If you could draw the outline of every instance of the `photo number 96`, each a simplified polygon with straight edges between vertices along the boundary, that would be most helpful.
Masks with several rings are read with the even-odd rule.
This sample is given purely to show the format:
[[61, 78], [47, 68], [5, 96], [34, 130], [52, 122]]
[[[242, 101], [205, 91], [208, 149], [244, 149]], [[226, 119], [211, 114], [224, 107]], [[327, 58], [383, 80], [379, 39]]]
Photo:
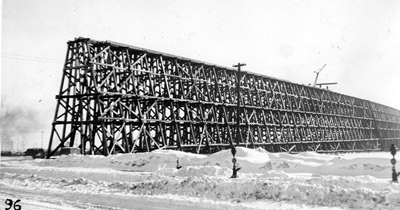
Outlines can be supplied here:
[[21, 208], [22, 210], [21, 205], [17, 204], [22, 200], [19, 199], [14, 202], [14, 201], [10, 199], [6, 199], [5, 204], [7, 205], [5, 209], [6, 210], [21, 210]]

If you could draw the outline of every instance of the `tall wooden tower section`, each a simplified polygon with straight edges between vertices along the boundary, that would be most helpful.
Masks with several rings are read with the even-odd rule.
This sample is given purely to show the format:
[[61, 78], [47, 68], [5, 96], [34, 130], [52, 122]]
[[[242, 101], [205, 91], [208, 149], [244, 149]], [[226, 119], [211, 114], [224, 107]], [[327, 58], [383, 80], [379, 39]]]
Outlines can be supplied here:
[[203, 153], [213, 152], [234, 145], [249, 147], [262, 147], [272, 152], [293, 151], [339, 151], [378, 150], [385, 149], [392, 143], [399, 145], [400, 139], [400, 111], [380, 104], [318, 88], [301, 85], [245, 71], [238, 72], [232, 68], [228, 68], [154, 51], [108, 41], [104, 42], [83, 38], [79, 38], [69, 42], [59, 94], [56, 96], [57, 104], [50, 138], [48, 157], [52, 156], [63, 147], [79, 147], [82, 154], [101, 154], [128, 153], [153, 150], [158, 148], [175, 149]]

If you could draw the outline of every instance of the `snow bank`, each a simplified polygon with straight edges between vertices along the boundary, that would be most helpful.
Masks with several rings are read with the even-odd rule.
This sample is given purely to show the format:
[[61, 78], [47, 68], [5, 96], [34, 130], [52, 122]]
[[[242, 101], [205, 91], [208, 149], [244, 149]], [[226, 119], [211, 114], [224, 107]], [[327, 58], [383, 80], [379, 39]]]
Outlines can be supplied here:
[[386, 153], [320, 154], [313, 152], [308, 152], [296, 154], [276, 153], [270, 153], [262, 149], [251, 149], [238, 147], [236, 155], [237, 163], [241, 168], [238, 179], [230, 179], [232, 172], [232, 155], [230, 150], [224, 150], [211, 155], [202, 155], [166, 150], [159, 150], [149, 153], [123, 154], [108, 156], [85, 156], [77, 155], [61, 156], [55, 159], [43, 160], [26, 160], [18, 162], [19, 167], [15, 167], [18, 161], [9, 161], [1, 166], [7, 168], [7, 173], [2, 175], [1, 179], [11, 184], [52, 188], [55, 184], [59, 189], [72, 190], [89, 193], [123, 193], [135, 195], [162, 195], [166, 194], [188, 196], [250, 204], [262, 201], [286, 202], [290, 203], [344, 208], [383, 209], [400, 209], [400, 185], [391, 183], [391, 155]]
[[[290, 175], [303, 175], [307, 174], [311, 176], [324, 175], [356, 176], [369, 175], [379, 178], [387, 178], [391, 173], [390, 154], [382, 153], [359, 153], [335, 155], [333, 154], [320, 154], [313, 152], [308, 152], [296, 154], [276, 153], [270, 153], [262, 149], [255, 150], [241, 147], [238, 147], [236, 155], [238, 167], [241, 167], [241, 173], [256, 174], [260, 176], [276, 176], [287, 177]], [[150, 153], [124, 154], [113, 155], [108, 157], [100, 156], [86, 156], [76, 155], [62, 156], [52, 160], [43, 160], [37, 164], [41, 166], [68, 167], [77, 167], [110, 169], [122, 171], [139, 172], [155, 172], [167, 175], [192, 176], [220, 176], [229, 174], [232, 167], [232, 156], [230, 150], [224, 150], [208, 156], [177, 151], [165, 150], [158, 150]], [[175, 169], [181, 165], [181, 169]]]

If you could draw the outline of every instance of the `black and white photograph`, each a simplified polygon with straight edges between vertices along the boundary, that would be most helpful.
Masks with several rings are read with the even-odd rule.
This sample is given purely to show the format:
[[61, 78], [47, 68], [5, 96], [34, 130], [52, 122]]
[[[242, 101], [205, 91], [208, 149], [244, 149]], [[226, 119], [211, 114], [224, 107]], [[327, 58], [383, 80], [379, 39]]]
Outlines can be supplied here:
[[0, 161], [0, 209], [11, 210], [198, 210], [349, 210], [353, 209], [388, 210], [400, 209], [400, 134], [400, 1], [391, 0], [120, 0], [1, 0], [0, 119], [1, 156]]

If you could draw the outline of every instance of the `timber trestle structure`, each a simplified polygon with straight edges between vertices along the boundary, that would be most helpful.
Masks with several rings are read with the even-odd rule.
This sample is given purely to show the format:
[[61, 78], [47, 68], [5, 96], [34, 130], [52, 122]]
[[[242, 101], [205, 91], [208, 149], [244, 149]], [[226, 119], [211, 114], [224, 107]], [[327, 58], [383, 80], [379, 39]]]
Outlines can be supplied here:
[[[108, 154], [148, 151], [160, 148], [173, 149], [202, 153], [214, 152], [234, 145], [246, 147], [262, 147], [271, 152], [298, 151], [363, 151], [387, 149], [392, 142], [400, 147], [400, 111], [380, 104], [318, 88], [293, 83], [245, 71], [239, 72], [232, 68], [228, 68], [154, 51], [108, 41], [104, 42], [83, 38], [78, 38], [73, 41], [69, 41], [60, 90], [56, 97], [57, 103], [48, 150], [48, 159], [63, 147], [79, 147], [82, 154]], [[240, 85], [239, 110], [237, 106], [237, 80]], [[239, 115], [239, 134], [236, 123], [237, 115]]]

